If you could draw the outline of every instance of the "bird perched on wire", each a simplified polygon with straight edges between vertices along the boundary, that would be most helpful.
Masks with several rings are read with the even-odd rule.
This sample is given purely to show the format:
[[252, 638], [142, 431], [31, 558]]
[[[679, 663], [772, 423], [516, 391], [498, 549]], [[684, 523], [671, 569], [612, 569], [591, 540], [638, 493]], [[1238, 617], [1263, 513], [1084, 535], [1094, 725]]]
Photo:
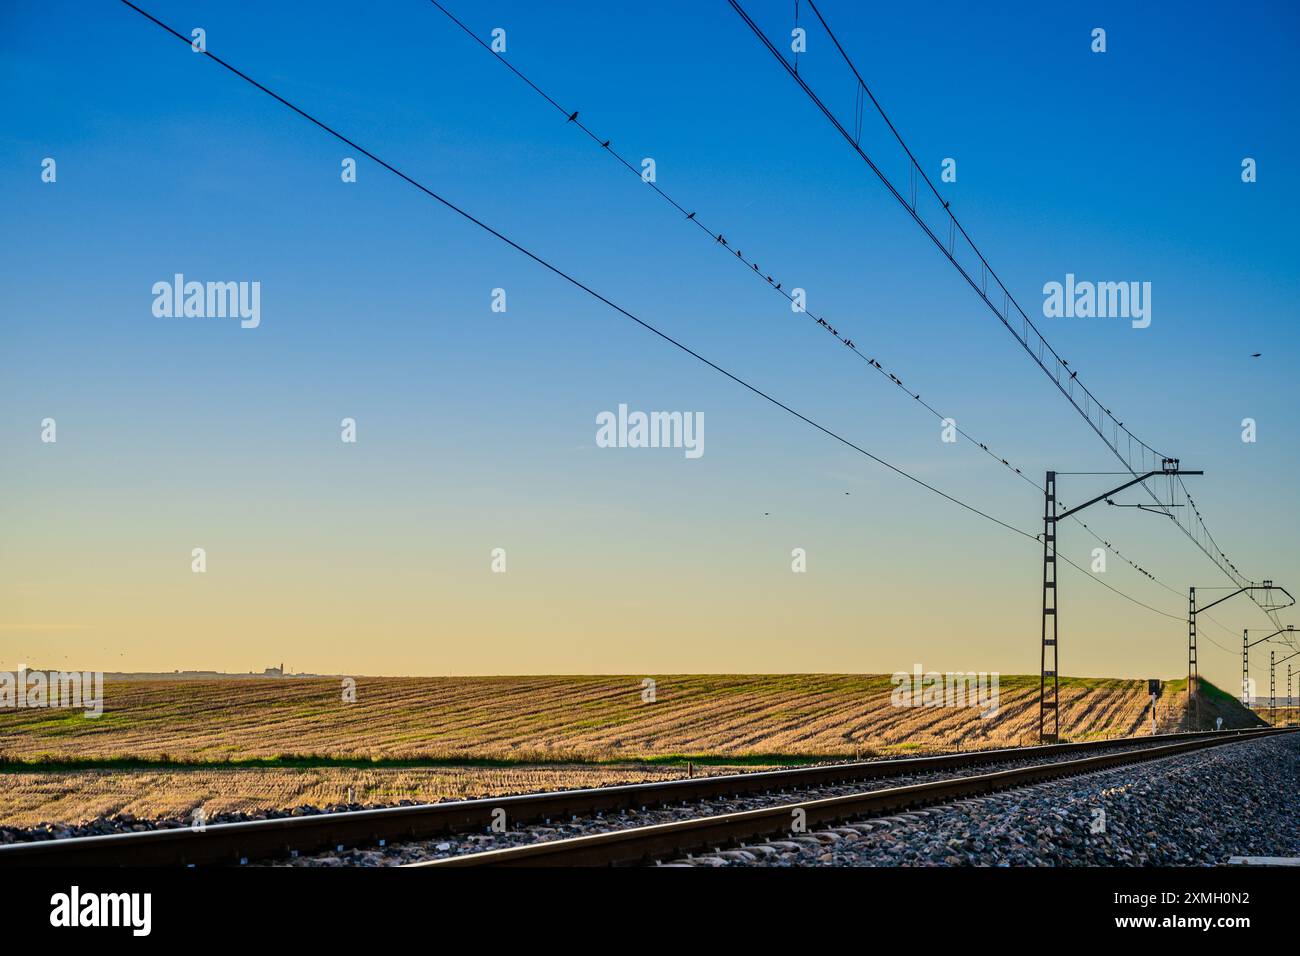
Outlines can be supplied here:
[[569, 122], [573, 122], [577, 120], [579, 113], [578, 111], [575, 111], [571, 114], [570, 114], [567, 121]]

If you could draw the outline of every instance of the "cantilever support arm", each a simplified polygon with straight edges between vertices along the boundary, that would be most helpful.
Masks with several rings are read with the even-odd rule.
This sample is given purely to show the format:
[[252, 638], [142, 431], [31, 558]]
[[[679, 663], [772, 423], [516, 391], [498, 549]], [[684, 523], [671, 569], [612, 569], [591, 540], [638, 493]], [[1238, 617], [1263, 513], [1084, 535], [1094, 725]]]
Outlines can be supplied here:
[[1173, 471], [1157, 470], [1150, 471], [1123, 484], [1082, 504], [1069, 509], [1055, 516], [1058, 521], [1101, 501], [1121, 491], [1157, 476], [1164, 475], [1202, 475], [1204, 471]]
[[1271, 640], [1272, 638], [1285, 633], [1294, 633], [1293, 628], [1284, 628], [1278, 630], [1267, 636], [1246, 644], [1247, 648], [1253, 647], [1261, 643]]
[[[1282, 587], [1274, 585], [1273, 589], [1281, 591], [1284, 594], [1289, 598], [1291, 603], [1285, 607], [1295, 606], [1296, 602], [1296, 598], [1288, 591]], [[1279, 610], [1282, 608], [1272, 608], [1272, 610]]]
[[1262, 589], [1263, 590], [1279, 590], [1291, 600], [1292, 605], [1296, 604], [1296, 599], [1285, 588], [1275, 585], [1253, 585], [1241, 588], [1203, 607], [1198, 607], [1196, 610], [1198, 614], [1206, 612], [1218, 604], [1247, 591]]

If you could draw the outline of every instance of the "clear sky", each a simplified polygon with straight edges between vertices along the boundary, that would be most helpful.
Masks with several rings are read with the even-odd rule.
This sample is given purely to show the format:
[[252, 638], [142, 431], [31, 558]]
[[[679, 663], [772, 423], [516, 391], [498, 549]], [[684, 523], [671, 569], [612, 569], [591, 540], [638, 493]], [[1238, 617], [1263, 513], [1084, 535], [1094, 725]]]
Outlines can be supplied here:
[[[645, 332], [358, 155], [358, 182], [339, 177], [350, 150], [118, 3], [15, 2], [0, 8], [0, 228], [0, 662], [124, 669], [220, 668], [392, 674], [727, 671], [1037, 670], [1041, 562], [1037, 545], [957, 508], [799, 422]], [[958, 178], [940, 189], [1026, 310], [1040, 317], [1045, 281], [1150, 281], [1151, 327], [1120, 319], [1040, 318], [1046, 336], [1138, 436], [1206, 476], [1188, 480], [1222, 548], [1247, 575], [1299, 588], [1296, 397], [1298, 15], [1293, 4], [862, 4], [825, 0], [821, 7], [932, 179], [951, 156]], [[141, 5], [185, 33], [202, 26], [210, 49], [669, 334], [888, 461], [1032, 534], [1041, 530], [1042, 498], [968, 443], [943, 444], [937, 421], [788, 305], [422, 0], [299, 5], [151, 0]], [[926, 398], [1027, 473], [1115, 469], [1107, 450], [722, 0], [645, 5], [452, 1], [448, 6], [482, 37], [504, 27], [509, 60], [628, 156], [655, 158], [659, 184], [715, 228]], [[1089, 523], [1177, 594], [1110, 557], [1104, 581], [1173, 618], [1137, 606], [1070, 569], [1062, 571], [1062, 670], [1068, 674], [1180, 677], [1186, 669], [1185, 589], [1228, 582], [1164, 517], [1099, 505]], [[706, 452], [596, 447], [596, 415], [619, 407], [703, 412]], [[259, 281], [261, 322], [154, 316], [152, 286], [179, 273], [198, 281]], [[1240, 597], [1203, 628], [1202, 675], [1235, 688], [1241, 627], [1265, 627], [1266, 617]], [[823, 35], [812, 29], [800, 68], [851, 122], [855, 90]], [[744, 5], [775, 40], [788, 43], [794, 4], [752, 0]], [[1086, 568], [1096, 541], [1066, 525], [1061, 550]], [[1067, 501], [1104, 490], [1109, 477], [1061, 479]], [[340, 441], [342, 418], [357, 420], [356, 444]], [[806, 549], [808, 572], [791, 572], [791, 549]], [[1107, 30], [1107, 52], [1091, 53], [1093, 27]], [[1241, 182], [1244, 157], [1258, 161], [1258, 182]], [[1258, 421], [1258, 442], [1241, 441], [1244, 417]], [[43, 158], [57, 160], [57, 182], [41, 182]], [[207, 572], [192, 573], [193, 548], [206, 549]], [[506, 549], [506, 573], [492, 573], [492, 549]], [[57, 421], [57, 442], [41, 442], [43, 419]], [[494, 288], [506, 289], [507, 312], [491, 311]], [[863, 144], [888, 153], [877, 128]]]

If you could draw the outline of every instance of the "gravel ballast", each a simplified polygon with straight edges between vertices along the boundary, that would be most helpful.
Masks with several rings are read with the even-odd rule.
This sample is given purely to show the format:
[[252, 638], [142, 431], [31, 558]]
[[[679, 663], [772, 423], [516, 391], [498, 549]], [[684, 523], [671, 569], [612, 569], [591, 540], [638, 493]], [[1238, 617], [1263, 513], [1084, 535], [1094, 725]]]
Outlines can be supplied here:
[[877, 819], [676, 861], [677, 865], [715, 866], [1201, 866], [1226, 864], [1232, 856], [1300, 857], [1300, 801], [1296, 797], [1300, 755], [1300, 734], [1234, 744], [1050, 782], [987, 797]]
[[[345, 849], [335, 853], [306, 855], [288, 860], [267, 861], [267, 865], [324, 866], [392, 866], [443, 859], [462, 854], [509, 848], [535, 842], [562, 839], [617, 830], [659, 824], [716, 814], [756, 809], [940, 779], [977, 775], [997, 770], [1079, 759], [1077, 754], [1060, 754], [1046, 759], [1039, 757], [986, 766], [904, 775], [865, 784], [861, 782], [692, 802], [668, 807], [653, 807], [623, 814], [557, 820], [541, 825], [524, 825], [498, 833], [456, 834], [434, 839], [372, 848]], [[794, 834], [782, 852], [771, 855], [773, 863], [789, 858], [787, 866], [829, 861], [822, 860], [824, 835]], [[744, 853], [729, 852], [692, 861], [708, 865], [751, 862]], [[1142, 750], [1145, 746], [1120, 746], [1116, 750]], [[794, 851], [811, 848], [818, 851], [810, 856]], [[920, 814], [936, 812], [923, 809]]]
[[[1300, 811], [1285, 795], [1293, 791], [1300, 763], [1300, 734], [1238, 743], [1037, 785], [997, 795], [862, 821], [813, 833], [794, 833], [763, 843], [671, 861], [675, 866], [1072, 865], [1202, 865], [1226, 862], [1229, 856], [1300, 856]], [[624, 813], [508, 826], [505, 832], [449, 835], [429, 840], [349, 849], [265, 861], [262, 865], [337, 867], [398, 865], [734, 811], [782, 805], [857, 792], [1075, 758], [1063, 755], [936, 773], [916, 773], [878, 781], [709, 800]], [[45, 827], [23, 830], [0, 827], [0, 843], [185, 826], [181, 820], [139, 820], [123, 817], [72, 827]], [[362, 809], [352, 805], [258, 813], [260, 818], [312, 815], [329, 810]], [[222, 814], [208, 823], [251, 819], [254, 815]], [[1145, 749], [1129, 743], [1116, 750]]]

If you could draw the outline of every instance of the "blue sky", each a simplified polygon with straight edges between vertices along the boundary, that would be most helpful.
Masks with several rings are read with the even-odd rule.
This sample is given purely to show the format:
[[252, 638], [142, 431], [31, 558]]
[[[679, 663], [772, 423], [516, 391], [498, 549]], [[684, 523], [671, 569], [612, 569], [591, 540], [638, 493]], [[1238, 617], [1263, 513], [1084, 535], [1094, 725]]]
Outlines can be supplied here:
[[[0, 219], [10, 240], [1, 268], [0, 419], [4, 592], [0, 658], [85, 660], [102, 666], [252, 668], [287, 656], [307, 669], [382, 672], [891, 670], [925, 666], [1027, 672], [1037, 665], [1038, 564], [1034, 548], [887, 473], [689, 360], [362, 158], [357, 184], [339, 182], [344, 147], [120, 5], [14, 2], [0, 14], [5, 120], [0, 138]], [[924, 11], [826, 1], [821, 8], [932, 179], [946, 156], [959, 164], [943, 194], [1027, 311], [1039, 315], [1042, 283], [1065, 277], [1152, 282], [1153, 323], [1045, 318], [1039, 328], [1140, 438], [1208, 474], [1191, 485], [1221, 546], [1246, 574], [1297, 583], [1296, 439], [1294, 182], [1297, 13], [1288, 5], [934, 4]], [[1033, 533], [1042, 503], [971, 447], [941, 445], [933, 419], [865, 369], [592, 144], [426, 2], [359, 4], [146, 4], [183, 33], [202, 25], [209, 48], [615, 301], [873, 452]], [[660, 184], [786, 284], [808, 288], [811, 307], [1024, 471], [1113, 469], [1107, 451], [724, 3], [632, 5], [451, 4], [476, 33], [506, 28], [509, 60], [631, 157], [654, 156]], [[1186, 629], [1078, 579], [1066, 590], [1065, 672], [1179, 676]], [[1227, 583], [1166, 521], [1126, 509], [1096, 515], [1098, 530], [1178, 589]], [[705, 457], [594, 448], [595, 414], [618, 406], [705, 412]], [[154, 318], [150, 287], [178, 272], [200, 280], [259, 280], [263, 324]], [[846, 117], [854, 89], [823, 35], [812, 28], [800, 69]], [[1172, 614], [1186, 603], [1112, 560], [1107, 582]], [[1240, 628], [1267, 623], [1243, 599], [1211, 634], [1231, 651]], [[774, 39], [789, 35], [792, 3], [745, 4]], [[1239, 667], [1230, 652], [1206, 649], [1203, 672], [1230, 687]], [[205, 591], [195, 591], [189, 549], [202, 543], [213, 556]], [[504, 580], [487, 576], [487, 551], [501, 545], [513, 556]], [[360, 423], [356, 447], [337, 441], [343, 415]], [[793, 546], [810, 553], [806, 579], [789, 574]], [[43, 417], [59, 420], [57, 447], [37, 441]], [[1079, 535], [1061, 546], [1083, 564], [1093, 543]], [[1259, 442], [1240, 442], [1245, 416], [1259, 421]], [[39, 180], [45, 156], [58, 159], [58, 183]], [[1090, 53], [1090, 31], [1107, 29], [1107, 53]], [[1245, 156], [1258, 160], [1259, 182], [1240, 182]], [[505, 316], [488, 310], [496, 287], [509, 294]]]

